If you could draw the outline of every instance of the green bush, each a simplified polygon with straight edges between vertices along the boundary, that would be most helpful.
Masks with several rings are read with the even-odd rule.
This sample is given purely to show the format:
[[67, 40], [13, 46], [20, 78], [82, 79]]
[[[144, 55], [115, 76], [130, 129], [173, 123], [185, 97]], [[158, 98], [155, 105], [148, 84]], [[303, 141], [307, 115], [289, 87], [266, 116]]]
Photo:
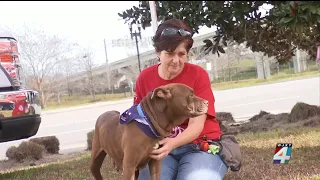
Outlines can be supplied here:
[[43, 157], [43, 153], [45, 150], [44, 146], [30, 141], [24, 141], [17, 147], [13, 146], [8, 149], [6, 153], [6, 156], [11, 160], [16, 160], [17, 162], [21, 162], [25, 159], [31, 159], [38, 160], [42, 158]]
[[11, 148], [10, 146], [6, 152], [6, 157], [8, 157], [8, 159], [15, 159], [15, 155], [17, 151], [17, 147], [15, 146], [11, 146]]
[[93, 130], [87, 133], [87, 150], [91, 150], [92, 148], [92, 141], [94, 133], [94, 130]]
[[60, 149], [59, 147], [60, 145], [58, 138], [55, 136], [46, 136], [48, 137], [33, 138], [29, 140], [40, 145], [43, 145], [48, 153], [53, 154], [58, 154]]

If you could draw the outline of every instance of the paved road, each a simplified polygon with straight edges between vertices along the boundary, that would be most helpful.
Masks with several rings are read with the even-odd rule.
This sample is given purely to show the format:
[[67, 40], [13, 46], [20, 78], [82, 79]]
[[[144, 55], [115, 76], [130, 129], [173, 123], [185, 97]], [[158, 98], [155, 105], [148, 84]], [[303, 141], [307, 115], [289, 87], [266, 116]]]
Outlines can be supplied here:
[[[320, 105], [320, 77], [291, 81], [251, 87], [219, 91], [215, 91], [214, 93], [216, 100], [216, 111], [221, 112], [231, 112], [238, 121], [247, 119], [262, 110], [275, 113], [284, 112], [289, 112], [295, 103], [299, 102], [304, 102], [309, 104]], [[116, 110], [123, 111], [132, 104], [132, 98], [119, 101], [113, 102], [104, 102], [82, 107], [63, 109], [64, 110], [47, 111], [43, 112], [42, 118], [43, 118], [39, 131], [35, 137], [54, 135], [58, 137], [60, 144], [61, 153], [70, 152], [86, 148], [86, 134], [94, 128], [95, 121], [99, 115], [105, 111], [112, 110]], [[0, 144], [0, 159], [5, 158], [5, 153], [8, 147], [20, 144], [21, 140]]]

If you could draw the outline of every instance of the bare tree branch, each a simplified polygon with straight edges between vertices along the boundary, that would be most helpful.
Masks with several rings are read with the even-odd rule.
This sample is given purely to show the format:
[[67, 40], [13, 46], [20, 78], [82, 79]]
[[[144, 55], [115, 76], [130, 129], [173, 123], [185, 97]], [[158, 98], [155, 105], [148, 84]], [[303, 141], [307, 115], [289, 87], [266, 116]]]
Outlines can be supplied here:
[[81, 69], [84, 69], [87, 75], [87, 78], [88, 82], [87, 86], [91, 95], [92, 95], [93, 101], [96, 101], [96, 87], [95, 87], [97, 83], [93, 73], [93, 68], [97, 66], [96, 65], [93, 60], [94, 60], [94, 54], [93, 50], [89, 47], [87, 48], [85, 48], [82, 52], [84, 53], [80, 53], [78, 59], [79, 65]]
[[40, 29], [31, 28], [31, 27], [24, 25], [24, 27], [19, 31], [15, 33], [20, 45], [21, 63], [23, 67], [25, 73], [28, 78], [29, 86], [40, 92], [41, 98], [41, 104], [43, 108], [46, 106], [46, 100], [52, 96], [52, 92], [48, 92], [52, 89], [52, 79], [56, 77], [58, 73], [61, 74], [61, 70], [59, 66], [64, 61], [67, 56], [72, 56], [72, 51], [74, 47], [74, 43], [69, 42], [65, 39], [56, 35], [51, 35], [47, 33]]

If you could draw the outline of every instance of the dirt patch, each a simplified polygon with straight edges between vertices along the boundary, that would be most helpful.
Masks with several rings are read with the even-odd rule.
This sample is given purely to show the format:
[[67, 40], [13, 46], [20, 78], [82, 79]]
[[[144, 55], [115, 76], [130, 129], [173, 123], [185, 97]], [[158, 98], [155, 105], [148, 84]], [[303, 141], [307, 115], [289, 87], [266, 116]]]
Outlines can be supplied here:
[[279, 114], [272, 114], [268, 113], [264, 115], [257, 119], [256, 118], [252, 121], [246, 122], [248, 123], [239, 124], [233, 125], [235, 124], [231, 124], [225, 128], [227, 128], [227, 131], [225, 132], [232, 134], [236, 134], [248, 132], [251, 132], [256, 133], [254, 132], [268, 131], [273, 129], [276, 127], [281, 127], [286, 125], [287, 123], [288, 125], [289, 114], [285, 113]]
[[303, 122], [300, 121], [300, 122], [303, 126], [307, 126], [312, 127], [319, 126], [320, 124], [320, 116], [316, 116], [312, 117], [307, 120]]
[[255, 121], [261, 118], [265, 115], [270, 114], [270, 113], [264, 111], [260, 111], [260, 113], [256, 115], [249, 119], [250, 122]]
[[320, 115], [320, 108], [318, 106], [306, 104], [306, 103], [299, 102], [293, 107], [290, 114], [290, 119], [288, 120], [292, 123], [294, 123], [300, 121], [305, 120], [311, 117], [313, 117], [319, 115]]
[[229, 134], [233, 134], [235, 135], [241, 133], [251, 132], [253, 133], [278, 129], [287, 129], [299, 127], [303, 126], [308, 127], [320, 126], [320, 107], [299, 102], [292, 109], [290, 113], [271, 114], [271, 113], [263, 111], [249, 119], [249, 121], [245, 123], [239, 124], [235, 123], [223, 124], [224, 126], [222, 129], [223, 132]]
[[221, 121], [222, 122], [230, 123], [234, 123], [235, 121], [231, 113], [229, 112], [217, 112], [216, 115], [217, 120]]
[[227, 124], [231, 123], [235, 123], [235, 121], [231, 113], [227, 112], [216, 112], [216, 119], [218, 120], [220, 127], [223, 132], [227, 130], [226, 125], [227, 127]]

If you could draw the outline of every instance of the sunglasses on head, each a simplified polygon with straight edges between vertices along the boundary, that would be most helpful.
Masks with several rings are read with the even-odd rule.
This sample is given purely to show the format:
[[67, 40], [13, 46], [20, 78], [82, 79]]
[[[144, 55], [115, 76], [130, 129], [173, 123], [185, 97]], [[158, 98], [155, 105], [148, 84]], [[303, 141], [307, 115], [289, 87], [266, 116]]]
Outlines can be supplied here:
[[170, 28], [166, 28], [162, 31], [161, 36], [169, 36], [178, 34], [185, 37], [192, 37], [192, 33], [183, 29]]

